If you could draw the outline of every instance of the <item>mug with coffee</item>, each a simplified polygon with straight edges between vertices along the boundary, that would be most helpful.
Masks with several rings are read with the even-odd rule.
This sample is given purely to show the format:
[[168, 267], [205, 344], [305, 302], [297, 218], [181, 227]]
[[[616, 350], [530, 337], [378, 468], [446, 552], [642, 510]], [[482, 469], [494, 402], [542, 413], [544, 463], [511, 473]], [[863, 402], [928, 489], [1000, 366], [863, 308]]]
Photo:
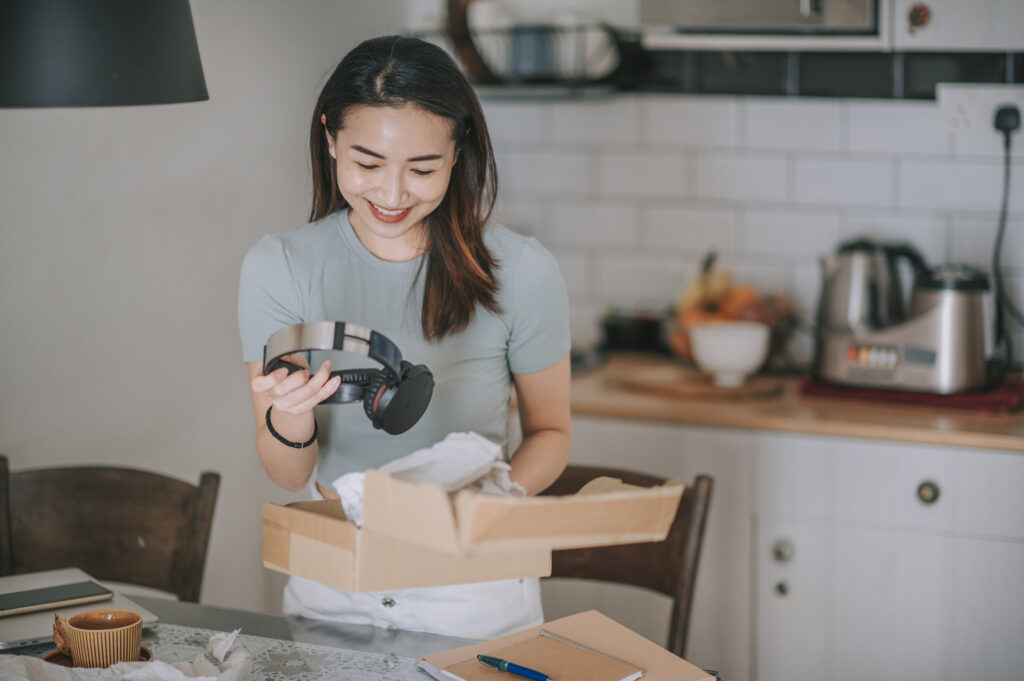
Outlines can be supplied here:
[[114, 609], [84, 611], [67, 618], [55, 615], [54, 640], [60, 652], [70, 655], [75, 666], [84, 667], [106, 667], [121, 661], [139, 661], [141, 649], [142, 616], [135, 611]]

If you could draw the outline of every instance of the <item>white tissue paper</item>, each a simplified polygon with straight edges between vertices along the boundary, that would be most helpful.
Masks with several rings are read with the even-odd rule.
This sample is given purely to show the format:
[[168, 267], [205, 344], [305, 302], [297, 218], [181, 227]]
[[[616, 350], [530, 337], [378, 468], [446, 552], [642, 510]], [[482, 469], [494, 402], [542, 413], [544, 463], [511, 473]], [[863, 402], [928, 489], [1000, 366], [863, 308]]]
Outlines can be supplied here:
[[251, 659], [247, 650], [241, 646], [231, 649], [240, 629], [230, 633], [218, 633], [211, 637], [207, 647], [210, 654], [219, 664], [214, 664], [203, 656], [198, 657], [192, 662], [180, 662], [171, 664], [155, 660], [148, 662], [121, 662], [106, 668], [87, 668], [65, 667], [38, 658], [20, 655], [0, 655], [0, 679], [7, 681], [87, 681], [117, 679], [132, 681], [241, 681], [248, 673], [251, 667]]
[[[503, 460], [502, 447], [474, 432], [457, 432], [450, 434], [443, 440], [428, 448], [421, 449], [381, 466], [379, 470], [401, 480], [411, 482], [428, 482], [437, 484], [450, 493], [466, 489], [490, 494], [525, 497], [526, 493], [522, 486], [510, 480], [510, 465]], [[364, 473], [346, 473], [335, 480], [331, 485], [339, 495], [346, 515], [355, 525], [361, 526], [362, 518]]]

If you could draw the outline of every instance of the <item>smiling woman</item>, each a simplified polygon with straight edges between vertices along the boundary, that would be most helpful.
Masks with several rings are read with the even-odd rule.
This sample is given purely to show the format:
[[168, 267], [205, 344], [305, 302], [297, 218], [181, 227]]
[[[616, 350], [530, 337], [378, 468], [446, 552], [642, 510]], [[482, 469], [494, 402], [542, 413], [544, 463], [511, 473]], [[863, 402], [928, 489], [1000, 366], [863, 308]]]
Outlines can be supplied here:
[[[310, 483], [314, 497], [345, 473], [375, 468], [411, 452], [433, 446], [452, 432], [471, 431], [502, 445], [512, 479], [532, 495], [546, 488], [564, 468], [569, 452], [569, 358], [568, 301], [565, 285], [554, 258], [537, 241], [488, 222], [496, 195], [495, 164], [485, 121], [475, 93], [446, 52], [421, 40], [394, 36], [367, 40], [347, 55], [330, 76], [317, 102], [309, 128], [314, 193], [309, 225], [261, 239], [244, 259], [239, 294], [239, 323], [249, 375], [256, 428], [256, 449], [271, 481], [295, 491]], [[429, 365], [436, 382], [429, 408], [411, 429], [394, 436], [369, 428], [361, 409], [318, 406], [340, 388], [327, 360], [315, 372], [305, 358], [289, 355], [302, 369], [289, 375], [285, 368], [263, 374], [263, 345], [271, 334], [284, 326], [326, 320], [344, 321], [376, 330], [396, 343], [411, 363]], [[294, 614], [472, 638], [490, 638], [542, 622], [537, 580], [513, 580], [369, 594], [348, 594], [293, 576], [285, 590], [285, 609]], [[508, 452], [509, 404], [514, 384], [523, 432], [520, 446]]]
[[[381, 150], [373, 150], [372, 144], [394, 147], [390, 175], [396, 178], [395, 163], [422, 155], [440, 156], [432, 188], [444, 194], [430, 205], [423, 203], [400, 222], [405, 225], [404, 250], [429, 247], [422, 324], [426, 337], [436, 339], [465, 328], [477, 303], [496, 313], [494, 259], [483, 240], [483, 227], [490, 215], [497, 192], [496, 167], [484, 117], [475, 93], [449, 57], [437, 47], [416, 39], [390, 37], [367, 41], [349, 53], [336, 69], [321, 92], [311, 125], [310, 146], [314, 184], [313, 208], [309, 219], [317, 220], [341, 208], [351, 207], [357, 223], [363, 217], [371, 217], [363, 229], [389, 214], [367, 210], [370, 197], [349, 194], [359, 183], [360, 172], [348, 177], [346, 165], [336, 157], [336, 148], [347, 142], [373, 153], [354, 159], [357, 170], [380, 170]], [[401, 210], [401, 196], [387, 197], [377, 190], [377, 201], [392, 203], [383, 210]], [[384, 193], [401, 191], [404, 183], [391, 182], [391, 187], [378, 186]], [[406, 253], [405, 261], [421, 253]]]
[[424, 221], [441, 203], [445, 196], [456, 157], [455, 144], [451, 137], [451, 123], [446, 119], [409, 104], [398, 108], [356, 107], [346, 116], [345, 125], [334, 138], [326, 133], [330, 157], [337, 161], [338, 188], [351, 210], [352, 225], [363, 244], [379, 258], [389, 261], [408, 261], [422, 254], [429, 242]]

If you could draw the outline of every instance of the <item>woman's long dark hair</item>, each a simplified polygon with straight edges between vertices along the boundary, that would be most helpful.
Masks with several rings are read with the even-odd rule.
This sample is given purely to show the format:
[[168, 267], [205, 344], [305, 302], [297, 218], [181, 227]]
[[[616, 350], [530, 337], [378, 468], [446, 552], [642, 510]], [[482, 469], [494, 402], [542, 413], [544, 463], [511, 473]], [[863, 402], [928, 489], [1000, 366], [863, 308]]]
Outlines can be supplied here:
[[329, 153], [321, 115], [326, 117], [326, 132], [334, 139], [350, 108], [361, 105], [395, 107], [411, 104], [450, 120], [457, 156], [446, 195], [438, 207], [426, 218], [428, 244], [421, 323], [424, 336], [432, 341], [465, 329], [471, 320], [477, 303], [494, 312], [501, 311], [496, 298], [498, 286], [494, 276], [496, 261], [483, 242], [483, 230], [493, 208], [497, 192], [497, 178], [493, 152], [480, 104], [470, 85], [449, 56], [439, 47], [415, 38], [388, 36], [366, 40], [346, 55], [329, 78], [318, 99], [310, 127], [310, 146], [313, 180], [313, 198], [310, 221], [318, 220], [349, 205], [339, 191], [334, 160]]

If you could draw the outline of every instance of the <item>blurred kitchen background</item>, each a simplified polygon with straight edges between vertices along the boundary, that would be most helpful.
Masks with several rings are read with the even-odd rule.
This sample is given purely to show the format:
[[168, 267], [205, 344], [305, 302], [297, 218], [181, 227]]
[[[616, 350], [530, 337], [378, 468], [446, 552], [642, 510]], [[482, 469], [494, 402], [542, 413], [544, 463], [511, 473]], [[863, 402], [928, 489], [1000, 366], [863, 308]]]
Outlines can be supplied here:
[[[930, 262], [956, 261], [990, 269], [1002, 190], [1003, 139], [992, 127], [992, 111], [1001, 102], [1024, 106], [1024, 6], [1017, 0], [934, 0], [926, 18], [906, 0], [880, 0], [880, 35], [838, 48], [845, 36], [775, 37], [644, 34], [638, 0], [503, 0], [501, 6], [481, 0], [483, 35], [499, 35], [511, 23], [610, 26], [621, 32], [620, 52], [598, 54], [592, 70], [561, 83], [524, 79], [479, 85], [500, 168], [499, 220], [517, 231], [534, 235], [557, 256], [570, 290], [574, 346], [584, 350], [600, 342], [599, 318], [608, 308], [664, 310], [697, 275], [702, 257], [712, 249], [736, 279], [791, 300], [800, 318], [811, 321], [819, 290], [819, 261], [845, 239], [860, 235], [912, 242]], [[363, 38], [400, 31], [453, 45], [443, 32], [449, 4], [443, 0], [328, 1], [192, 0], [192, 11], [210, 99], [206, 102], [143, 107], [0, 110], [0, 447], [14, 469], [61, 463], [133, 464], [196, 481], [201, 470], [216, 469], [223, 475], [202, 599], [205, 603], [272, 611], [280, 608], [281, 577], [261, 567], [260, 510], [262, 502], [296, 499], [268, 483], [252, 448], [253, 421], [236, 328], [235, 305], [239, 264], [259, 236], [304, 224], [309, 208], [308, 121], [319, 86], [341, 56]], [[1024, 295], [1024, 136], [1015, 134], [1003, 263], [1006, 286], [1019, 305]], [[790, 342], [794, 362], [810, 361], [812, 338], [798, 331]], [[692, 645], [724, 659], [732, 643], [703, 640], [697, 630]], [[502, 49], [496, 66], [531, 70], [523, 46], [514, 64]], [[733, 501], [723, 494], [715, 499], [712, 515]], [[542, 46], [544, 69], [558, 59]], [[1024, 348], [1024, 334], [1017, 326], [1014, 346]]]

